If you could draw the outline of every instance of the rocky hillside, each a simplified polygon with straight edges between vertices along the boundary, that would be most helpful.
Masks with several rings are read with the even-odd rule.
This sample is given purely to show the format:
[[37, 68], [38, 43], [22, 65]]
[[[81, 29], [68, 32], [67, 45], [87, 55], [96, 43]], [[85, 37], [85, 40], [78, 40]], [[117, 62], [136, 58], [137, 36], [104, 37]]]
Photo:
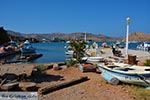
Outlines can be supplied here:
[[[53, 41], [55, 39], [63, 40], [65, 41], [73, 39], [83, 39], [84, 37], [84, 33], [80, 32], [72, 33], [68, 34], [62, 33], [50, 33], [40, 34], [42, 33], [38, 34], [24, 34], [16, 32], [11, 31], [7, 31], [8, 34], [12, 36], [21, 38], [22, 39], [33, 39], [38, 41], [42, 41], [44, 39], [49, 41]], [[125, 41], [125, 37], [121, 38], [116, 38], [103, 35], [102, 34], [98, 34], [86, 33], [87, 40], [92, 41], [117, 41], [117, 40], [121, 41]], [[139, 41], [137, 42], [146, 41], [150, 41], [150, 34], [146, 34], [142, 32], [132, 32], [134, 33], [130, 33], [129, 36], [129, 41]]]
[[[6, 30], [2, 29], [4, 30], [0, 32], [0, 37], [4, 37], [1, 40], [1, 42], [5, 42], [5, 40], [10, 41], [10, 39], [17, 41], [25, 41], [27, 39], [34, 42], [39, 42], [44, 40], [49, 41], [67, 41], [73, 39], [84, 39], [84, 35], [85, 33], [81, 32], [77, 32], [68, 34], [62, 33], [56, 32], [58, 33], [42, 33], [44, 34], [40, 33], [24, 34], [25, 33], [15, 32], [10, 30]], [[86, 33], [86, 36], [88, 41], [125, 41], [125, 37], [119, 38], [115, 38], [107, 36], [100, 34], [98, 34]], [[129, 41], [150, 41], [150, 34], [146, 34], [141, 32], [134, 32], [129, 34]], [[6, 37], [4, 36], [3, 35], [5, 31], [7, 33]], [[9, 40], [8, 38], [9, 36]], [[4, 39], [5, 38], [7, 39]]]
[[[129, 41], [136, 41], [141, 42], [146, 41], [150, 41], [150, 34], [146, 34], [142, 32], [132, 32], [134, 33], [130, 33], [129, 36]], [[124, 41], [125, 41], [125, 38], [121, 39]]]
[[142, 41], [150, 41], [150, 34], [141, 33], [137, 32], [135, 32], [131, 34], [130, 35], [129, 39], [131, 40]]
[[6, 43], [10, 41], [9, 35], [8, 35], [6, 30], [3, 29], [3, 27], [0, 27], [0, 45]]
[[[84, 35], [85, 33], [79, 32], [67, 34], [63, 33], [55, 33], [39, 34], [23, 34], [18, 32], [14, 32], [9, 30], [7, 30], [7, 33], [15, 38], [29, 39], [33, 39], [38, 41], [42, 41], [43, 39], [48, 41], [52, 41], [56, 39], [59, 40], [65, 41], [73, 39], [83, 39], [84, 37]], [[115, 38], [109, 37], [101, 34], [97, 34], [87, 33], [86, 34], [87, 40], [92, 41], [116, 41], [117, 38]]]

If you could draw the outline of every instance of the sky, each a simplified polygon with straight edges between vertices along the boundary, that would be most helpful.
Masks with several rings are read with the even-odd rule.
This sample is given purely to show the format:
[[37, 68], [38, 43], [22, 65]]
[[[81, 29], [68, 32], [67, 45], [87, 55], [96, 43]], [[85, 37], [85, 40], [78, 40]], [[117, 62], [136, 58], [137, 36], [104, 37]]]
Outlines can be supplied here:
[[28, 34], [29, 33], [47, 33], [60, 32], [64, 33], [83, 32], [89, 32], [95, 34], [102, 34], [108, 36], [118, 37], [125, 36], [126, 32], [126, 17], [130, 17], [131, 21], [130, 24], [130, 28], [129, 32], [142, 32], [150, 34], [150, 0], [0, 0], [0, 26], [3, 26], [4, 28], [5, 29], [14, 31]]

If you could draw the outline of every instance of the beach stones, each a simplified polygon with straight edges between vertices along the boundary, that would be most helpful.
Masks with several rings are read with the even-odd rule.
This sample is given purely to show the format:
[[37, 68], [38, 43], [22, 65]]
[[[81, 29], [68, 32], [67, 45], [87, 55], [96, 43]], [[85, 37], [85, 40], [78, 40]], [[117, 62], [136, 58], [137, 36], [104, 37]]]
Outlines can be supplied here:
[[56, 71], [61, 69], [61, 67], [57, 64], [53, 64], [53, 70], [57, 70]]
[[37, 90], [36, 83], [34, 82], [20, 82], [19, 84], [19, 88], [24, 91], [33, 91]]
[[13, 73], [5, 73], [2, 77], [3, 79], [10, 80], [10, 81], [14, 80], [18, 78], [18, 75], [17, 75]]

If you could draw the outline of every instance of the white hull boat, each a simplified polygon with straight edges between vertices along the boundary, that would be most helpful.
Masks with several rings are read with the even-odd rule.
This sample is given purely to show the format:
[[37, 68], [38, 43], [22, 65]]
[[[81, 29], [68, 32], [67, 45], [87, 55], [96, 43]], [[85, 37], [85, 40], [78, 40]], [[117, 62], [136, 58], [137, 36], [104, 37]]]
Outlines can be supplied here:
[[102, 57], [83, 57], [82, 60], [86, 60], [88, 62], [98, 62], [103, 61], [104, 58]]
[[108, 66], [104, 65], [97, 65], [98, 69], [102, 71], [102, 77], [110, 83], [113, 84], [118, 84], [121, 80], [121, 82], [126, 83], [138, 85], [144, 86], [148, 87], [146, 86], [150, 86], [150, 67], [143, 66], [139, 66], [126, 64], [119, 64], [115, 63], [114, 65], [106, 65]]

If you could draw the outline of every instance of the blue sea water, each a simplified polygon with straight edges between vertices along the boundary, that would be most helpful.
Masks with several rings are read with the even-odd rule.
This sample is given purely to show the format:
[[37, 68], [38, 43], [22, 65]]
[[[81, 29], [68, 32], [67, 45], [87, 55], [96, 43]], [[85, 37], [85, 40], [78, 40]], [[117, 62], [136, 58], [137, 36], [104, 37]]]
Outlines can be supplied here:
[[[63, 48], [67, 45], [66, 44], [65, 42], [47, 42], [43, 43], [32, 43], [32, 45], [35, 49], [36, 47], [36, 53], [41, 54], [43, 54], [43, 56], [33, 61], [29, 62], [22, 62], [25, 63], [45, 63], [58, 62], [62, 62], [66, 61], [65, 48]], [[129, 49], [136, 49], [136, 48], [139, 43], [129, 43]], [[108, 45], [114, 44], [116, 42], [107, 42]], [[102, 44], [102, 42], [97, 42], [100, 47]], [[125, 46], [125, 43], [123, 42], [122, 41], [121, 45]], [[94, 42], [91, 42], [87, 44], [91, 45], [94, 44], [92, 43]], [[11, 60], [12, 62], [12, 59]]]
[[[64, 48], [66, 44], [65, 42], [46, 42], [44, 43], [36, 43], [32, 44], [35, 49], [36, 47], [36, 52], [39, 53], [43, 54], [43, 56], [37, 59], [32, 62], [29, 63], [43, 63], [58, 62], [62, 62], [66, 61], [65, 48]], [[129, 43], [129, 49], [136, 49], [136, 48], [139, 43]], [[107, 42], [108, 45], [110, 45], [116, 42]], [[98, 42], [98, 45], [101, 46], [102, 44], [102, 42]], [[125, 43], [124, 42], [120, 43], [124, 46], [125, 46]], [[89, 45], [93, 43], [94, 42], [90, 42]]]
[[42, 54], [43, 54], [43, 56], [37, 59], [30, 63], [43, 63], [58, 62], [62, 62], [66, 61], [65, 50], [65, 48], [64, 48], [66, 44], [65, 42], [46, 42], [44, 43], [35, 43], [31, 45], [35, 48], [36, 48], [36, 52]]

